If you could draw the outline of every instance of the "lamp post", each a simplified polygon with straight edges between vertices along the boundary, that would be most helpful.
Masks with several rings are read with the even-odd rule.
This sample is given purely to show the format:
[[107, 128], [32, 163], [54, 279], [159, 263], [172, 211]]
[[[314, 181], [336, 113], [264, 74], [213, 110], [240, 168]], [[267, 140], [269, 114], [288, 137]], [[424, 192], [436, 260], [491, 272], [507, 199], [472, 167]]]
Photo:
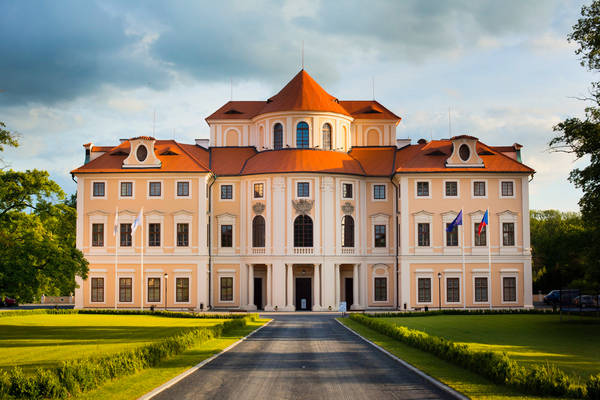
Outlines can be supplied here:
[[438, 275], [438, 309], [441, 310], [441, 279], [442, 275], [441, 272], [438, 272], [437, 277]]
[[167, 303], [168, 285], [167, 281], [168, 277], [168, 274], [166, 273], [164, 274], [165, 284], [165, 312], [167, 309]]

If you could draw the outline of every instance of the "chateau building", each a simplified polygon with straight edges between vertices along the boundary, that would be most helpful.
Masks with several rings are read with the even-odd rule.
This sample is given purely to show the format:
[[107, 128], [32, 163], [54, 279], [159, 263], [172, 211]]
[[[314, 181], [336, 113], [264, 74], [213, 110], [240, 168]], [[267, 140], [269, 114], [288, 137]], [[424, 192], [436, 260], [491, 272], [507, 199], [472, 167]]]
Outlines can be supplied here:
[[[139, 136], [112, 146], [85, 145], [85, 163], [71, 172], [77, 181], [77, 244], [91, 265], [87, 279], [78, 278], [75, 307], [138, 308], [257, 310], [337, 310], [343, 301], [349, 309], [387, 309], [532, 307], [532, 289], [528, 183], [535, 172], [521, 162], [521, 145], [493, 146], [482, 143], [476, 137], [463, 135], [441, 140], [396, 140], [396, 127], [402, 119], [376, 101], [345, 101], [334, 98], [302, 69], [278, 94], [265, 101], [229, 101], [206, 119], [210, 129], [210, 139], [197, 139], [194, 145]], [[462, 225], [450, 225], [460, 213]], [[487, 210], [487, 225], [479, 227]]]

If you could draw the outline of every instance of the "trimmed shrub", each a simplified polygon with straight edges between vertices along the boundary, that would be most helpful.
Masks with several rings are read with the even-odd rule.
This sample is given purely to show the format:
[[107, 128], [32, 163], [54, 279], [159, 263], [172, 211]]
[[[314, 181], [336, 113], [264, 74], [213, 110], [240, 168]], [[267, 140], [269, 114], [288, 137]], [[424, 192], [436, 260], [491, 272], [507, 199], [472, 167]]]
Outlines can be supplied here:
[[240, 319], [249, 318], [249, 320], [254, 321], [258, 318], [258, 314], [254, 313], [207, 313], [185, 312], [168, 311], [162, 310], [158, 311], [144, 310], [125, 310], [103, 309], [36, 309], [34, 310], [22, 310], [6, 311], [0, 312], [0, 318], [4, 317], [23, 316], [46, 314], [56, 315], [71, 314], [96, 314], [119, 315], [148, 315], [175, 318], [188, 318], [211, 319]]
[[587, 382], [586, 386], [587, 392], [587, 397], [592, 400], [600, 400], [600, 374], [595, 375], [591, 376], [590, 377]]
[[411, 317], [433, 316], [442, 315], [496, 315], [500, 314], [504, 315], [509, 314], [559, 314], [559, 312], [548, 309], [491, 309], [475, 309], [471, 310], [459, 309], [446, 309], [442, 310], [422, 311], [403, 311], [393, 312], [371, 313], [363, 314], [373, 318], [388, 318]]

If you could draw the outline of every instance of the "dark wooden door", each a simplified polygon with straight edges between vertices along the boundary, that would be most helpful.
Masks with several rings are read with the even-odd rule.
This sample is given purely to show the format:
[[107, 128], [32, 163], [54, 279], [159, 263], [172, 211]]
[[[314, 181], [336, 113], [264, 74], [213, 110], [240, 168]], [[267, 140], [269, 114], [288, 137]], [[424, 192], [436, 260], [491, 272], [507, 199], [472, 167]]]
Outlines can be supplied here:
[[345, 296], [346, 306], [348, 311], [354, 302], [353, 297], [353, 278], [345, 278]]
[[254, 304], [256, 305], [257, 309], [261, 310], [263, 309], [262, 298], [263, 298], [262, 293], [262, 278], [256, 278], [255, 276], [254, 281]]
[[[296, 278], [296, 301], [295, 303], [297, 311], [302, 311], [312, 310], [312, 297], [311, 278]], [[305, 300], [303, 303], [303, 299]]]

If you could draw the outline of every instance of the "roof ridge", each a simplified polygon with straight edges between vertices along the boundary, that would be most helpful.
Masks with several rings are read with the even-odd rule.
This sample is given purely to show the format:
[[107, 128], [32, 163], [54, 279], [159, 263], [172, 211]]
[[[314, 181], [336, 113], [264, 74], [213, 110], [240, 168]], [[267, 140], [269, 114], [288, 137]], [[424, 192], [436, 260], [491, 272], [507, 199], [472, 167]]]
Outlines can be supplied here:
[[514, 159], [508, 156], [501, 152], [495, 150], [490, 146], [478, 140], [479, 143], [484, 146], [493, 153], [520, 165], [521, 165], [529, 169], [534, 172], [535, 172], [535, 170], [524, 163]]
[[345, 153], [351, 158], [357, 162], [360, 168], [363, 172], [364, 176], [367, 176], [366, 170], [365, 170], [360, 161], [350, 154], [352, 152], [349, 152]]
[[203, 168], [208, 171], [210, 171], [210, 169], [199, 160], [195, 158], [196, 157], [192, 155], [177, 142], [178, 141], [173, 140], [174, 144], [180, 149], [197, 164]]

